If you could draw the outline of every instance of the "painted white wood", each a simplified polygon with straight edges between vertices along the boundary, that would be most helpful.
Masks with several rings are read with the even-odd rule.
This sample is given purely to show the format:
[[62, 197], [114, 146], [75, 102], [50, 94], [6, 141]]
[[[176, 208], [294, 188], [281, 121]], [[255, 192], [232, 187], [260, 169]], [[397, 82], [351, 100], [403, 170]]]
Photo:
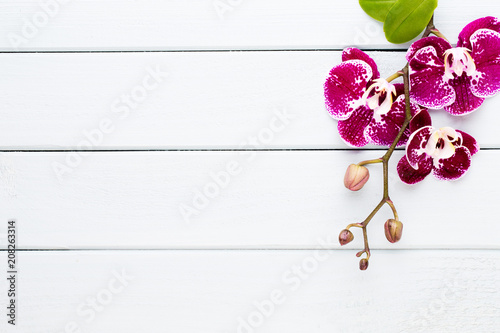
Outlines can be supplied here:
[[[23, 248], [97, 248], [104, 249], [135, 248], [319, 248], [318, 237], [328, 237], [336, 241], [339, 231], [350, 223], [362, 221], [381, 199], [382, 189], [381, 165], [370, 166], [371, 179], [360, 192], [351, 192], [343, 187], [343, 175], [348, 164], [379, 157], [383, 152], [326, 151], [192, 152], [107, 152], [89, 153], [59, 181], [53, 169], [54, 165], [77, 161], [77, 153], [2, 153], [0, 157], [1, 175], [0, 220], [15, 219], [19, 221], [19, 246]], [[416, 186], [404, 185], [397, 176], [394, 166], [404, 152], [398, 151], [393, 158], [390, 173], [390, 193], [404, 224], [404, 237], [398, 244], [389, 244], [384, 238], [383, 223], [393, 215], [387, 206], [382, 210], [369, 227], [371, 244], [374, 248], [499, 248], [498, 236], [500, 229], [495, 209], [500, 193], [500, 184], [493, 171], [500, 160], [499, 151], [483, 151], [473, 157], [473, 165], [465, 178], [455, 182], [440, 182], [431, 176]], [[356, 240], [347, 247], [359, 249], [362, 245], [361, 231], [355, 230]]]
[[[385, 41], [380, 24], [366, 16], [355, 1], [325, 0], [299, 1], [177, 0], [153, 1], [74, 0], [4, 0], [0, 5], [0, 52], [0, 66], [0, 150], [28, 150], [0, 153], [0, 221], [18, 220], [18, 249], [64, 249], [69, 251], [18, 251], [18, 327], [6, 325], [7, 279], [0, 279], [0, 305], [4, 310], [0, 331], [39, 333], [86, 332], [291, 332], [497, 332], [500, 324], [498, 199], [500, 185], [495, 174], [500, 158], [498, 97], [487, 101], [480, 111], [465, 117], [450, 118], [442, 111], [433, 112], [435, 125], [457, 127], [474, 135], [486, 150], [474, 157], [471, 171], [459, 182], [439, 182], [431, 178], [409, 188], [397, 180], [394, 165], [404, 152], [396, 151], [390, 171], [390, 191], [404, 225], [403, 239], [395, 245], [386, 242], [381, 224], [392, 214], [386, 206], [368, 228], [373, 257], [368, 272], [359, 272], [354, 254], [362, 247], [360, 230], [354, 230], [356, 239], [341, 250], [336, 237], [346, 224], [363, 220], [381, 197], [381, 166], [370, 166], [371, 180], [362, 191], [353, 194], [342, 187], [343, 172], [349, 163], [380, 156], [381, 152], [348, 149], [335, 132], [335, 123], [324, 110], [322, 85], [329, 70], [341, 60], [338, 50], [352, 44], [367, 49], [405, 49], [407, 45], [392, 45]], [[464, 24], [484, 15], [500, 16], [500, 4], [495, 0], [465, 1], [440, 0], [435, 23], [453, 43]], [[371, 52], [385, 77], [404, 65], [403, 52]], [[198, 212], [187, 221], [179, 209], [190, 206]], [[64, 152], [43, 152], [43, 150], [107, 150], [92, 153]], [[195, 50], [257, 50], [249, 52], [182, 52]], [[53, 166], [65, 167], [72, 172], [58, 177]], [[219, 16], [214, 5], [228, 4], [230, 9]], [[0, 248], [5, 249], [5, 225], [0, 227]], [[14, 53], [18, 51], [77, 51], [66, 53]], [[124, 98], [136, 94], [131, 106], [127, 110]], [[206, 204], [198, 191], [212, 193]], [[7, 252], [0, 250], [0, 260], [5, 266]], [[88, 305], [94, 298], [98, 303], [95, 311]], [[279, 299], [271, 311], [269, 298]], [[201, 150], [205, 151], [146, 151], [150, 150]], [[263, 149], [283, 149], [287, 151], [252, 151]], [[172, 52], [129, 52], [125, 51], [176, 51]], [[119, 51], [89, 53], [80, 51]], [[123, 274], [134, 279], [123, 281]]]
[[[0, 51], [27, 50], [40, 51], [53, 50], [146, 50], [237, 49], [322, 49], [341, 48], [347, 45], [364, 45], [371, 48], [397, 48], [406, 47], [388, 43], [385, 39], [381, 23], [374, 21], [363, 12], [356, 1], [328, 0], [304, 0], [282, 1], [254, 0], [250, 1], [216, 0], [174, 0], [162, 1], [146, 0], [140, 1], [126, 0], [122, 1], [110, 0], [49, 0], [40, 2], [36, 0], [4, 0], [0, 13]], [[461, 28], [474, 19], [487, 15], [500, 16], [500, 6], [497, 0], [464, 1], [442, 0], [436, 12], [436, 26], [454, 42]], [[225, 8], [218, 12], [216, 6]]]
[[[323, 85], [329, 70], [341, 61], [339, 52], [191, 52], [187, 53], [0, 54], [0, 89], [2, 93], [0, 97], [0, 149], [191, 149], [348, 148], [338, 135], [335, 121], [327, 113], [324, 106]], [[497, 125], [500, 121], [500, 97], [495, 97], [486, 101], [480, 110], [465, 117], [453, 117], [441, 110], [432, 113], [436, 126], [450, 126], [461, 129], [475, 136], [482, 147], [500, 147], [500, 138], [497, 134]], [[386, 77], [403, 67], [405, 62], [403, 53], [370, 52], [380, 66], [381, 74]], [[255, 144], [250, 143], [251, 137], [263, 137]], [[284, 119], [277, 118], [277, 114], [290, 114]], [[101, 129], [102, 122], [107, 120], [108, 124]]]
[[[18, 324], [13, 330], [2, 320], [0, 325], [2, 332], [43, 332], [60, 333], [72, 325], [84, 332], [208, 332], [317, 332], [497, 332], [500, 323], [499, 260], [498, 251], [463, 251], [378, 251], [372, 256], [369, 271], [359, 272], [353, 251], [136, 251], [26, 252], [18, 253], [22, 270], [19, 275]], [[250, 329], [239, 328], [240, 318], [247, 323], [255, 323]], [[1, 278], [0, 288], [6, 289], [6, 279]], [[0, 297], [0, 304], [5, 310], [6, 298]], [[92, 310], [92, 299], [99, 311]], [[0, 257], [3, 263], [6, 256], [3, 251]], [[268, 305], [272, 300], [277, 300], [276, 305]], [[115, 275], [122, 275], [121, 282]], [[263, 309], [259, 312], [256, 303]]]

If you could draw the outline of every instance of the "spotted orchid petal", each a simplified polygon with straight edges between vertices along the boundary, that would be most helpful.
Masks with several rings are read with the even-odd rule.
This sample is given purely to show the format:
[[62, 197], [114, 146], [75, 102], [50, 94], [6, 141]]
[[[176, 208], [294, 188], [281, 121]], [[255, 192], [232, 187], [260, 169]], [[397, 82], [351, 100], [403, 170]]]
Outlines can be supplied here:
[[431, 158], [423, 154], [419, 163], [419, 167], [416, 169], [411, 166], [407, 160], [406, 156], [403, 156], [398, 163], [397, 167], [397, 171], [400, 178], [404, 183], [409, 184], [414, 184], [421, 181], [428, 175], [431, 173], [433, 166]]
[[433, 128], [430, 126], [425, 126], [412, 133], [409, 138], [406, 148], [406, 157], [410, 166], [415, 169], [419, 169], [419, 164], [425, 159], [430, 158], [426, 153], [426, 149], [427, 143], [433, 132]]
[[462, 77], [449, 81], [449, 83], [455, 93], [455, 101], [449, 105], [445, 105], [444, 108], [447, 112], [453, 115], [460, 116], [468, 114], [476, 110], [481, 106], [485, 99], [474, 95], [471, 89], [471, 81], [465, 74]]
[[442, 38], [434, 36], [423, 38], [418, 40], [411, 45], [406, 54], [406, 58], [408, 62], [412, 59], [419, 50], [425, 47], [432, 47], [435, 49], [437, 57], [440, 59], [444, 59], [444, 54], [448, 49], [453, 48], [449, 42]]
[[409, 127], [411, 133], [412, 133], [423, 127], [427, 126], [431, 126], [432, 124], [431, 118], [429, 112], [425, 109], [421, 109], [416, 113], [415, 113], [410, 122]]
[[473, 34], [470, 39], [472, 46], [472, 56], [476, 64], [477, 72], [476, 76], [471, 79], [471, 90], [474, 95], [478, 97], [489, 97], [494, 95], [500, 91], [500, 33], [486, 29], [480, 29]]
[[448, 83], [444, 76], [445, 72], [445, 67], [443, 62], [438, 56], [434, 47], [430, 46], [426, 46], [415, 53], [414, 57], [409, 61], [410, 73], [410, 95], [416, 103], [428, 108], [435, 109], [439, 109], [451, 104], [455, 101], [455, 93], [453, 89]]
[[372, 77], [372, 70], [369, 64], [360, 60], [350, 60], [341, 63], [332, 69], [324, 85], [326, 107], [331, 116], [338, 120], [345, 120], [349, 118], [353, 112], [363, 104], [361, 99], [366, 89], [368, 83]]
[[472, 45], [470, 41], [471, 37], [477, 30], [482, 29], [489, 29], [493, 31], [500, 32], [500, 22], [497, 18], [489, 16], [475, 20], [470, 23], [463, 28], [459, 35], [458, 40], [457, 46], [472, 49]]
[[377, 66], [374, 60], [367, 54], [361, 50], [356, 48], [345, 48], [342, 54], [342, 61], [344, 62], [350, 60], [360, 60], [365, 62], [371, 67], [372, 71], [372, 78], [375, 79], [379, 78], [380, 76]]
[[368, 139], [365, 134], [365, 129], [369, 124], [372, 118], [373, 111], [365, 106], [361, 106], [354, 112], [351, 115], [347, 120], [340, 120], [337, 127], [340, 135], [343, 140], [348, 144], [355, 147], [360, 147], [369, 143]]
[[[388, 112], [385, 114], [378, 116], [374, 116], [370, 123], [365, 130], [365, 134], [368, 138], [370, 142], [376, 145], [390, 146], [394, 141], [404, 122], [406, 109], [405, 96], [403, 95], [399, 95]], [[405, 145], [410, 134], [409, 128], [407, 128], [403, 134], [397, 146]], [[411, 103], [411, 107], [412, 115], [418, 111], [418, 107], [415, 103]]]
[[471, 164], [471, 155], [468, 149], [462, 146], [456, 148], [454, 155], [448, 158], [439, 160], [434, 164], [433, 173], [436, 178], [443, 180], [454, 180], [458, 179], [464, 175], [469, 168]]
[[455, 145], [458, 145], [466, 147], [469, 151], [471, 155], [471, 156], [475, 154], [480, 150], [479, 145], [475, 139], [472, 136], [465, 132], [459, 130], [455, 130], [461, 135], [461, 140], [456, 142]]

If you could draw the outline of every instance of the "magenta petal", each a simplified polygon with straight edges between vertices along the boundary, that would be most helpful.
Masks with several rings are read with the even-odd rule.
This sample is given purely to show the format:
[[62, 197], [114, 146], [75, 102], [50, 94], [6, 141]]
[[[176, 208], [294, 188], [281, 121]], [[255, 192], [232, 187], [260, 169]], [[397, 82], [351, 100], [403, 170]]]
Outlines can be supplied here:
[[449, 42], [442, 38], [433, 36], [428, 37], [424, 38], [418, 40], [411, 45], [406, 54], [407, 61], [410, 61], [420, 49], [430, 46], [434, 48], [438, 57], [441, 59], [444, 59], [444, 52], [452, 47]]
[[432, 168], [432, 160], [429, 158], [426, 159], [420, 164], [418, 169], [414, 169], [408, 162], [405, 156], [403, 156], [398, 163], [397, 167], [397, 171], [400, 178], [404, 183], [410, 184], [414, 184], [421, 181], [431, 172]]
[[459, 133], [460, 133], [462, 137], [462, 141], [461, 141], [460, 145], [465, 146], [469, 151], [471, 155], [471, 156], [475, 154], [479, 151], [479, 145], [475, 139], [470, 135], [465, 132], [458, 130], [455, 131]]
[[[378, 117], [375, 115], [366, 129], [366, 135], [371, 143], [384, 146], [390, 146], [393, 142], [398, 134], [405, 120], [405, 99], [404, 95], [400, 95], [393, 103], [391, 109], [388, 113]], [[407, 141], [411, 131], [407, 128], [397, 145], [400, 146], [404, 145]], [[412, 110], [412, 114], [417, 112], [418, 108], [416, 104], [412, 103], [411, 106]]]
[[338, 130], [341, 137], [347, 143], [355, 147], [360, 147], [365, 145], [369, 142], [365, 134], [365, 129], [368, 125], [372, 119], [373, 111], [366, 107], [362, 106], [352, 113], [351, 117], [346, 120], [338, 121]]
[[414, 168], [418, 168], [419, 164], [428, 157], [424, 150], [428, 141], [428, 140], [432, 133], [433, 129], [431, 126], [427, 126], [421, 128], [415, 132], [412, 133], [408, 141], [406, 148], [406, 156], [410, 165]]
[[500, 32], [500, 22], [497, 18], [489, 16], [489, 17], [480, 18], [470, 23], [463, 28], [459, 35], [458, 40], [457, 46], [472, 49], [472, 46], [470, 42], [470, 38], [477, 30], [482, 29], [490, 29], [497, 32]]
[[396, 90], [396, 94], [395, 94], [396, 96], [403, 95], [404, 93], [404, 84], [402, 83], [395, 83], [393, 84]]
[[485, 29], [480, 29], [472, 35], [470, 40], [472, 44], [472, 49], [471, 55], [474, 60], [474, 62], [477, 66], [483, 63], [487, 63], [493, 61], [498, 61], [500, 58], [500, 33], [491, 30]]
[[374, 60], [367, 54], [361, 50], [356, 48], [347, 48], [343, 50], [342, 57], [342, 61], [344, 62], [350, 60], [361, 60], [367, 63], [371, 67], [372, 71], [372, 79], [375, 79], [380, 77], [380, 75], [376, 64]]
[[412, 133], [423, 127], [427, 126], [431, 126], [432, 124], [431, 118], [429, 113], [426, 109], [422, 109], [417, 113], [415, 114], [410, 122], [409, 128], [411, 133]]
[[454, 180], [459, 178], [464, 175], [469, 168], [471, 163], [471, 155], [469, 151], [466, 147], [456, 147], [454, 155], [447, 159], [440, 159], [437, 166], [434, 166], [433, 171], [434, 176], [439, 179], [444, 180]]
[[372, 75], [372, 71], [370, 66], [366, 62], [358, 60], [351, 60], [342, 63], [334, 67], [331, 71], [324, 85], [326, 106], [328, 111], [332, 117], [338, 120], [344, 120], [348, 118], [354, 110], [360, 106], [361, 98]]
[[439, 109], [454, 102], [455, 98], [455, 94], [453, 88], [444, 80], [444, 65], [440, 59], [436, 56], [436, 50], [432, 47], [426, 47], [419, 50], [409, 62], [410, 68], [410, 95], [416, 103], [428, 108]]
[[500, 33], [490, 30], [482, 29], [477, 31], [471, 36], [472, 50], [471, 56], [474, 60], [478, 74], [478, 78], [473, 78], [471, 82], [471, 87], [473, 94], [479, 97], [489, 97], [495, 95], [500, 89]]
[[453, 115], [463, 115], [468, 114], [474, 111], [479, 108], [482, 103], [484, 102], [484, 98], [475, 96], [471, 89], [471, 78], [466, 75], [464, 72], [461, 77], [457, 77], [449, 81], [449, 83], [453, 88], [456, 94], [455, 100], [452, 104], [444, 106], [444, 109], [448, 112]]

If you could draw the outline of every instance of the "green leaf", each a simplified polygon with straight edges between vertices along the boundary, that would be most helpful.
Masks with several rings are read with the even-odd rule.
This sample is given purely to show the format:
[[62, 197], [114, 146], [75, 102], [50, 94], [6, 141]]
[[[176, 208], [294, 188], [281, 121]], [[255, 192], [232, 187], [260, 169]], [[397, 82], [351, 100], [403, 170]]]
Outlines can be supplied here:
[[391, 8], [396, 2], [398, 0], [359, 0], [359, 3], [362, 9], [370, 16], [375, 19], [379, 21], [384, 22], [388, 13]]
[[389, 42], [396, 43], [404, 43], [409, 41], [419, 35], [424, 30], [432, 16], [438, 4], [438, 0], [398, 0], [391, 8], [385, 19], [384, 26], [384, 30], [386, 38]]

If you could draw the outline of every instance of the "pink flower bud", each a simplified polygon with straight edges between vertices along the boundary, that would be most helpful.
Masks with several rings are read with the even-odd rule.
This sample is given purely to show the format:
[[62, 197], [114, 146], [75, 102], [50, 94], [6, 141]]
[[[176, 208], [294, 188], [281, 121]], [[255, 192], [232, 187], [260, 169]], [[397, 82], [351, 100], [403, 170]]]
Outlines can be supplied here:
[[342, 245], [348, 244], [350, 242], [354, 239], [354, 237], [351, 231], [347, 229], [345, 229], [341, 231], [339, 235], [339, 243]]
[[369, 171], [366, 167], [355, 164], [352, 164], [347, 168], [344, 179], [344, 184], [346, 188], [352, 191], [356, 191], [360, 190], [369, 179]]
[[359, 265], [360, 270], [366, 270], [368, 267], [368, 263], [369, 265], [368, 259], [364, 258], [360, 260]]
[[385, 235], [388, 241], [392, 243], [394, 243], [400, 240], [402, 235], [403, 226], [402, 222], [399, 221], [394, 219], [390, 219], [385, 222], [384, 227]]

